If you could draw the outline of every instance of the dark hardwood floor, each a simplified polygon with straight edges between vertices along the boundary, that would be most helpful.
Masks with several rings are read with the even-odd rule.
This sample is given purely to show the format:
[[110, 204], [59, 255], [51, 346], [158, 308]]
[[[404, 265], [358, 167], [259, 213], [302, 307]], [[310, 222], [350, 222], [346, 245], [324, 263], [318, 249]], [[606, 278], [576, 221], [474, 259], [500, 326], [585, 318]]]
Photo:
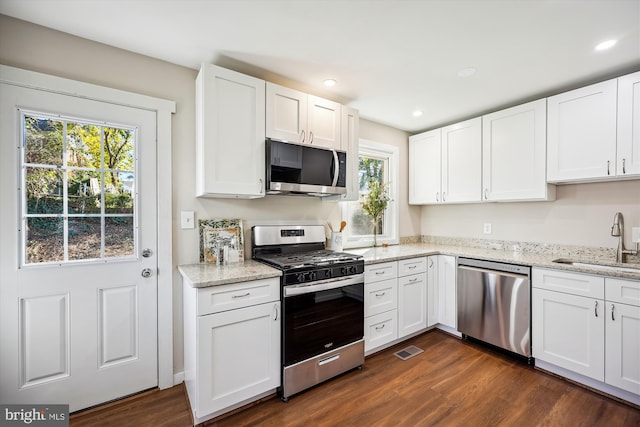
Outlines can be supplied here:
[[[431, 331], [368, 358], [362, 371], [352, 371], [293, 397], [286, 404], [274, 397], [227, 417], [205, 423], [209, 426], [413, 426], [623, 426], [640, 427], [640, 409], [611, 399], [530, 367], [523, 363], [468, 342], [463, 342], [440, 331]], [[155, 391], [83, 413], [73, 414], [70, 426], [188, 426], [191, 421], [183, 385], [166, 390]], [[392, 353], [408, 345], [414, 345], [426, 351], [404, 362]]]

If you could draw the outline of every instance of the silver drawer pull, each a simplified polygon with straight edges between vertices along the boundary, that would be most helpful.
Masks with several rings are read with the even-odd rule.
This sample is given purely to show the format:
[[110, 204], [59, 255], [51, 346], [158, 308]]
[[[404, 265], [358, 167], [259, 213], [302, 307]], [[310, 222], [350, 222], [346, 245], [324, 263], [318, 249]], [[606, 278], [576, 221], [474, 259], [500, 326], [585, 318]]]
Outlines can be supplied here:
[[247, 293], [240, 295], [233, 295], [232, 297], [233, 299], [242, 298], [252, 295], [250, 294], [252, 293], [248, 292]]
[[380, 275], [385, 274], [385, 271], [379, 271], [375, 272], [376, 275]]
[[595, 301], [595, 305], [594, 309], [595, 317], [598, 317], [598, 301]]
[[413, 278], [409, 280], [410, 283], [414, 283], [414, 282], [418, 281], [418, 278]]
[[332, 356], [318, 361], [318, 365], [321, 366], [325, 364], [330, 363], [339, 359], [340, 358], [340, 354], [337, 354]]
[[379, 331], [385, 328], [385, 324], [380, 325], [382, 326], [375, 327], [376, 330]]
[[379, 294], [377, 293], [374, 295], [377, 297], [381, 297], [387, 294], [385, 293], [387, 292], [383, 292]]
[[612, 321], [615, 321], [615, 317], [614, 313], [615, 307], [613, 303], [611, 306], [611, 315]]
[[412, 265], [407, 267], [409, 268], [407, 269], [413, 269], [417, 268], [417, 265]]

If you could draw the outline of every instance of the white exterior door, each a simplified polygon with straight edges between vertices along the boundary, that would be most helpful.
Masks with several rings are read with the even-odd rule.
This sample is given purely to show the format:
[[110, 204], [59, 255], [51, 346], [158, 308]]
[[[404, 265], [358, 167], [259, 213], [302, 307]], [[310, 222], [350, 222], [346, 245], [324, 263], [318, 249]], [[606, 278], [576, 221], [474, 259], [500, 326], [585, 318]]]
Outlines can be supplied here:
[[[72, 412], [158, 385], [157, 306], [156, 113], [82, 98], [0, 83], [0, 197], [3, 201], [0, 207], [0, 271], [2, 278], [0, 286], [0, 401], [7, 403], [68, 403]], [[121, 159], [112, 165], [109, 160], [115, 157]], [[123, 151], [118, 154], [110, 151], [115, 147]]]

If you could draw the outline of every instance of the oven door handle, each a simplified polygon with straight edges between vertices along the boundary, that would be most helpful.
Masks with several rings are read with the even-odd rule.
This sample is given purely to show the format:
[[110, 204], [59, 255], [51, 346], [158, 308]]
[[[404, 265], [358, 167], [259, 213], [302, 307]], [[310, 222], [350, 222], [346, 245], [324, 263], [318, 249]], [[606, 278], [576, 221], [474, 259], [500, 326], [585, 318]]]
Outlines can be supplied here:
[[327, 290], [329, 290], [351, 285], [362, 284], [364, 283], [364, 274], [358, 274], [342, 279], [335, 280], [330, 279], [322, 282], [317, 282], [307, 285], [292, 285], [284, 287], [284, 297], [294, 296]]

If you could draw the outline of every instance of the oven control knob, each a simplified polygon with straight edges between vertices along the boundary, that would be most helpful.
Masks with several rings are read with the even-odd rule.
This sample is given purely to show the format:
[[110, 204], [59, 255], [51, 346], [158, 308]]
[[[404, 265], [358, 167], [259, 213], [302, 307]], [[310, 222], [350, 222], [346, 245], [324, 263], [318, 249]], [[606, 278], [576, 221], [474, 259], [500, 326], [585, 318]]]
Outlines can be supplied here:
[[314, 271], [310, 272], [309, 271], [309, 276], [308, 276], [310, 281], [314, 281], [317, 280], [317, 273]]
[[322, 278], [327, 279], [332, 277], [331, 272], [331, 270], [327, 270], [329, 269], [325, 270], [322, 273], [324, 277]]
[[303, 283], [305, 280], [305, 273], [303, 272], [299, 273], [298, 273], [296, 277], [298, 283]]

